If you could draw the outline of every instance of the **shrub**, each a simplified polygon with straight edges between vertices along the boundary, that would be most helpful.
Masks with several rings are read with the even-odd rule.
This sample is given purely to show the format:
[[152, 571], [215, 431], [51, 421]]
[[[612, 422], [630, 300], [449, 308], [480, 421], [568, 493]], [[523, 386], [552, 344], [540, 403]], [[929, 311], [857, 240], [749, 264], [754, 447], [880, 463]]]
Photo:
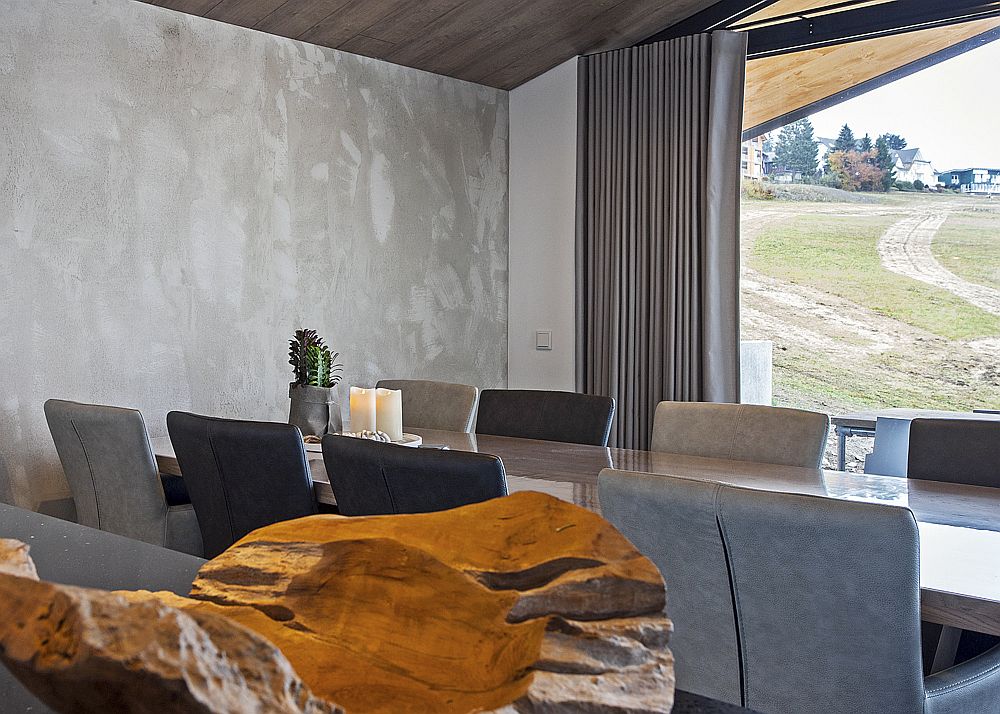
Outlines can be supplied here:
[[842, 188], [842, 183], [840, 177], [836, 174], [832, 173], [828, 173], [823, 175], [819, 181], [820, 185], [831, 188], [840, 189]]
[[741, 183], [741, 191], [744, 198], [756, 200], [770, 200], [775, 198], [774, 192], [768, 187], [764, 185], [762, 181], [758, 181], [751, 179], [744, 178]]
[[918, 179], [913, 182], [913, 188], [917, 191], [923, 191], [926, 185], [920, 180]]

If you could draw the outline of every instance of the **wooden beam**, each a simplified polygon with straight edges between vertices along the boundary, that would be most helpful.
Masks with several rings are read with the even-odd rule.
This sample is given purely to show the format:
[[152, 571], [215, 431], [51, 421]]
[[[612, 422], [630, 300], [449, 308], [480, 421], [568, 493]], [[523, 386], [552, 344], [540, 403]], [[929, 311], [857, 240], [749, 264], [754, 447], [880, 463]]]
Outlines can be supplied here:
[[863, 40], [970, 22], [976, 20], [1000, 16], [1000, 3], [995, 0], [921, 0], [917, 4], [910, 0], [897, 1], [848, 9], [843, 7], [852, 3], [839, 3], [828, 12], [819, 9], [802, 13], [796, 13], [766, 20], [768, 24], [758, 27], [746, 24], [732, 26], [732, 29], [746, 30], [748, 37], [748, 59], [752, 59]]
[[1000, 17], [942, 28], [938, 28], [752, 60], [747, 65], [743, 137], [751, 138], [871, 90], [1000, 38]]

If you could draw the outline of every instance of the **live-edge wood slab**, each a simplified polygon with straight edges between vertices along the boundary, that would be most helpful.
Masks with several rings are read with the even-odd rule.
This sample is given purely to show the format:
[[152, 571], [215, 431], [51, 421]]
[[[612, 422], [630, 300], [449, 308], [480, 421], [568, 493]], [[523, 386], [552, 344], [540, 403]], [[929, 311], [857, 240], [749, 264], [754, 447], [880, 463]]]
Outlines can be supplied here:
[[[282, 691], [292, 688], [311, 709], [266, 708], [262, 711], [335, 711], [338, 706], [349, 712], [572, 712], [669, 712], [673, 696], [673, 663], [667, 644], [671, 624], [664, 615], [664, 585], [656, 568], [599, 515], [543, 494], [527, 492], [454, 510], [429, 514], [359, 518], [315, 516], [259, 529], [201, 568], [188, 599], [166, 593], [103, 593], [40, 583], [33, 597], [58, 599], [68, 591], [80, 601], [114, 598], [126, 622], [133, 607], [152, 623], [162, 616], [169, 622], [158, 652], [176, 660], [177, 624], [186, 615], [199, 625], [201, 641], [224, 643], [217, 648], [241, 683], [256, 681], [225, 648], [225, 625], [254, 643], [277, 646], [257, 655], [269, 666], [264, 681], [278, 683], [284, 657], [290, 665]], [[34, 689], [95, 677], [86, 664], [49, 674], [32, 670], [31, 646], [44, 650], [54, 642], [73, 642], [79, 628], [33, 643], [22, 628], [1, 624], [0, 639], [4, 660]], [[138, 658], [145, 687], [165, 686], [163, 680], [148, 676], [152, 662]], [[274, 696], [275, 687], [240, 685], [240, 695]], [[0, 575], [0, 589], [17, 589], [18, 575]], [[121, 690], [129, 680], [120, 665], [114, 669]], [[197, 711], [235, 711], [239, 709], [211, 708]], [[98, 711], [63, 707], [62, 711]]]

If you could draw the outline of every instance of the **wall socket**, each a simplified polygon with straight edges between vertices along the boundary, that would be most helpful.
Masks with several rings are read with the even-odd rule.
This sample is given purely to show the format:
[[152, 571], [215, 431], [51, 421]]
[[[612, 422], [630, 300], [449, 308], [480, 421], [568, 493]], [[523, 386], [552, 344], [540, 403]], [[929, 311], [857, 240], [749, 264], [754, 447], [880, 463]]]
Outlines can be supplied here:
[[535, 350], [552, 350], [552, 330], [540, 330], [535, 332]]

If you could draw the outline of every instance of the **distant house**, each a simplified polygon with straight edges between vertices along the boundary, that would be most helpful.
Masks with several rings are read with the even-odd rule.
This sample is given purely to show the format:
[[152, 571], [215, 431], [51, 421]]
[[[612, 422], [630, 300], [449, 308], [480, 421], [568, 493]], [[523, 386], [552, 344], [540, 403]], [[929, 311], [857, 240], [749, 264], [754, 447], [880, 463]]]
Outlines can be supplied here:
[[834, 150], [835, 143], [835, 139], [823, 137], [817, 137], [819, 169], [820, 173], [826, 174], [827, 168], [827, 155]]
[[930, 161], [923, 157], [918, 147], [909, 149], [891, 150], [891, 155], [894, 161], [894, 168], [897, 181], [914, 182], [918, 180], [928, 187], [934, 187], [937, 182], [937, 173], [933, 168]]
[[964, 193], [988, 195], [1000, 194], [1000, 169], [969, 168], [965, 169], [958, 169], [938, 174], [937, 180], [944, 188], [958, 190]]
[[774, 164], [774, 153], [772, 149], [772, 143], [770, 134], [765, 134], [741, 143], [741, 175], [745, 178], [760, 179], [772, 172]]

